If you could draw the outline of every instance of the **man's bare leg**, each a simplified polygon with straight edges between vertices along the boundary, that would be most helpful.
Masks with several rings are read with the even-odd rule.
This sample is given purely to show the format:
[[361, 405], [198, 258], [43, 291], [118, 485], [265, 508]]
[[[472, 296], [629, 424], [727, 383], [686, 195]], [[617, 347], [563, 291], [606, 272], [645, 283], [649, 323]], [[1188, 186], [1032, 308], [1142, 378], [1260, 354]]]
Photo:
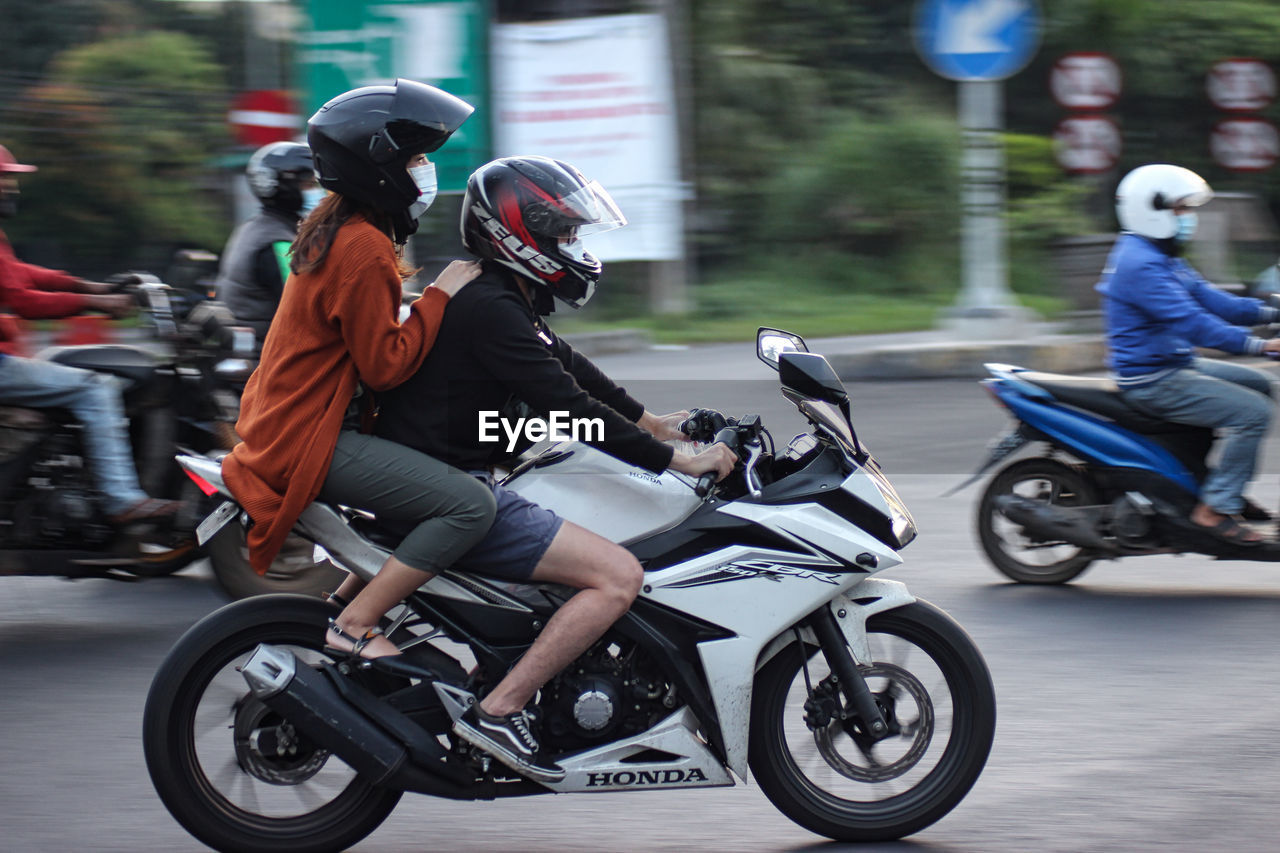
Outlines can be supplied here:
[[494, 716], [503, 716], [521, 711], [540, 688], [599, 639], [616, 620], [626, 613], [644, 582], [643, 568], [629, 551], [566, 520], [530, 577], [534, 581], [566, 584], [581, 590], [556, 611], [530, 648], [504, 678], [480, 703], [481, 711]]

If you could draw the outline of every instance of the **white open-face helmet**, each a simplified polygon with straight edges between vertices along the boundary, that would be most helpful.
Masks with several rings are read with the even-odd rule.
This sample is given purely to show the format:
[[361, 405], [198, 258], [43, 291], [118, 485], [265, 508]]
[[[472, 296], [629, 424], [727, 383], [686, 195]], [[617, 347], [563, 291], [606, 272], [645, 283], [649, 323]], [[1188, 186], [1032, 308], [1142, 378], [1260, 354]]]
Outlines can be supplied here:
[[1153, 239], [1166, 239], [1174, 237], [1179, 230], [1174, 208], [1201, 206], [1213, 198], [1213, 191], [1199, 175], [1185, 168], [1168, 164], [1151, 164], [1139, 167], [1128, 173], [1121, 181], [1116, 191], [1116, 213], [1123, 230]]

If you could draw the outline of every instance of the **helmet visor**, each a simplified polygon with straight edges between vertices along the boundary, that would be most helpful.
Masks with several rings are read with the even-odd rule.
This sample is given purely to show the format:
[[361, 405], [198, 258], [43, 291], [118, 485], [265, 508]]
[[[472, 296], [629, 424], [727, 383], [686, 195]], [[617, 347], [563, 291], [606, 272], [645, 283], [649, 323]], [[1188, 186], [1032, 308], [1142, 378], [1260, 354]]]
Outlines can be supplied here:
[[554, 201], [541, 201], [531, 205], [525, 214], [525, 221], [530, 230], [543, 236], [557, 238], [579, 238], [616, 229], [625, 225], [627, 221], [608, 192], [595, 180], [571, 193]]

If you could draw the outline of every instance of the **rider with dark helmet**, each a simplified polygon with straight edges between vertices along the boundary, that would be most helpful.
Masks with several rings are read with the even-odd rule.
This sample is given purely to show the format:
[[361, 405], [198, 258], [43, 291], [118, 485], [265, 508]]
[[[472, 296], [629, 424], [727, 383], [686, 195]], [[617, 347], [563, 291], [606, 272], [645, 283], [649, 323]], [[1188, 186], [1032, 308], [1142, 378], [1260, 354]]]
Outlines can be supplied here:
[[289, 271], [289, 252], [300, 222], [324, 195], [316, 183], [311, 152], [306, 145], [293, 142], [273, 142], [259, 149], [252, 155], [246, 169], [248, 185], [261, 204], [259, 212], [235, 229], [222, 252], [217, 285], [218, 298], [225, 303], [240, 323], [252, 327], [259, 342], [264, 338], [274, 315]]
[[[605, 452], [651, 473], [671, 469], [695, 476], [714, 471], [722, 477], [732, 469], [736, 457], [721, 443], [693, 456], [673, 450], [663, 439], [685, 439], [677, 425], [688, 413], [655, 416], [549, 329], [543, 320], [557, 299], [578, 308], [590, 298], [601, 275], [602, 263], [585, 250], [582, 237], [622, 226], [626, 221], [606, 191], [567, 163], [540, 156], [501, 158], [482, 167], [469, 177], [460, 220], [464, 245], [483, 260], [484, 273], [451, 301], [435, 346], [413, 378], [381, 395], [377, 435], [405, 444], [482, 477], [505, 456], [504, 442], [478, 430], [480, 419], [518, 402], [542, 418], [566, 413], [569, 418], [600, 419], [604, 435], [585, 439]], [[498, 682], [455, 726], [454, 733], [520, 773], [543, 782], [563, 778], [564, 770], [541, 757], [533, 718], [524, 708], [541, 686], [594, 642], [628, 609], [643, 581], [643, 568], [627, 549], [565, 520], [487, 478], [497, 503], [497, 516], [485, 541], [457, 560], [457, 568], [518, 580], [567, 584], [581, 590], [556, 611], [533, 645], [508, 673], [491, 673]]]
[[[336, 649], [355, 654], [395, 654], [395, 647], [371, 632], [384, 612], [483, 538], [493, 516], [493, 498], [480, 482], [417, 451], [358, 431], [349, 414], [358, 382], [371, 390], [388, 389], [410, 378], [434, 343], [446, 306], [480, 270], [475, 262], [453, 261], [399, 319], [403, 278], [409, 273], [398, 250], [435, 194], [426, 153], [438, 149], [471, 113], [471, 106], [432, 86], [401, 79], [391, 86], [371, 86], [350, 91], [326, 103], [308, 122], [308, 139], [321, 185], [331, 192], [302, 224], [292, 250], [289, 275], [257, 368], [247, 384], [236, 429], [243, 440], [222, 463], [225, 481], [254, 522], [247, 534], [251, 565], [261, 574], [268, 569], [301, 512], [316, 498], [368, 511], [404, 530], [404, 537], [372, 583], [339, 614], [325, 640]], [[354, 581], [339, 590], [339, 604], [360, 588]]]

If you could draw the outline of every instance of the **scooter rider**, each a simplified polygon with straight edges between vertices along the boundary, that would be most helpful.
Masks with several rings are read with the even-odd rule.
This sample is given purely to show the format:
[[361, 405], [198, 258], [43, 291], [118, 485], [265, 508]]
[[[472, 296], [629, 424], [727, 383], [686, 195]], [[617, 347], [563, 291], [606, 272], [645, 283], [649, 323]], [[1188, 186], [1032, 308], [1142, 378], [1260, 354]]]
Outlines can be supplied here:
[[[581, 237], [626, 224], [607, 192], [564, 162], [533, 156], [500, 159], [483, 166], [470, 176], [463, 201], [461, 228], [465, 248], [482, 259], [484, 272], [449, 303], [436, 345], [412, 379], [378, 397], [381, 409], [375, 434], [412, 447], [479, 476], [503, 454], [504, 444], [482, 435], [477, 427], [481, 412], [502, 410], [508, 402], [519, 400], [542, 416], [564, 411], [572, 418], [601, 418], [604, 437], [590, 443], [627, 462], [657, 473], [668, 468], [695, 476], [714, 471], [720, 478], [730, 472], [737, 457], [721, 443], [692, 456], [677, 452], [662, 439], [686, 438], [677, 425], [688, 413], [654, 416], [547, 327], [542, 318], [554, 309], [553, 297], [577, 308], [590, 299], [602, 269], [601, 262], [585, 250]], [[532, 717], [524, 709], [542, 685], [581, 654], [627, 611], [643, 583], [643, 568], [629, 551], [495, 484], [489, 479], [498, 505], [494, 524], [483, 541], [457, 561], [457, 568], [516, 580], [565, 584], [580, 589], [554, 615], [522, 658], [455, 726], [454, 733], [526, 776], [547, 782], [563, 778], [564, 770], [539, 759]]]
[[258, 149], [251, 157], [246, 169], [246, 176], [251, 190], [261, 203], [259, 212], [236, 228], [223, 250], [216, 286], [219, 299], [225, 303], [239, 322], [253, 328], [260, 346], [276, 312], [289, 271], [289, 253], [301, 220], [318, 204], [324, 193], [316, 181], [311, 150], [307, 145], [293, 142], [275, 142]]
[[1239, 520], [1247, 505], [1242, 493], [1254, 473], [1259, 445], [1272, 419], [1272, 382], [1266, 373], [1243, 365], [1195, 357], [1193, 347], [1209, 347], [1235, 354], [1280, 353], [1280, 340], [1263, 340], [1242, 327], [1278, 321], [1280, 312], [1258, 300], [1233, 296], [1213, 287], [1180, 256], [1196, 228], [1196, 209], [1214, 196], [1206, 181], [1192, 171], [1173, 165], [1152, 163], [1129, 172], [1116, 190], [1116, 211], [1122, 230], [1109, 257], [1096, 290], [1102, 293], [1110, 366], [1126, 402], [1139, 411], [1176, 423], [1215, 428], [1223, 434], [1219, 457], [1204, 483], [1190, 521], [1228, 543], [1254, 545], [1263, 539]]

